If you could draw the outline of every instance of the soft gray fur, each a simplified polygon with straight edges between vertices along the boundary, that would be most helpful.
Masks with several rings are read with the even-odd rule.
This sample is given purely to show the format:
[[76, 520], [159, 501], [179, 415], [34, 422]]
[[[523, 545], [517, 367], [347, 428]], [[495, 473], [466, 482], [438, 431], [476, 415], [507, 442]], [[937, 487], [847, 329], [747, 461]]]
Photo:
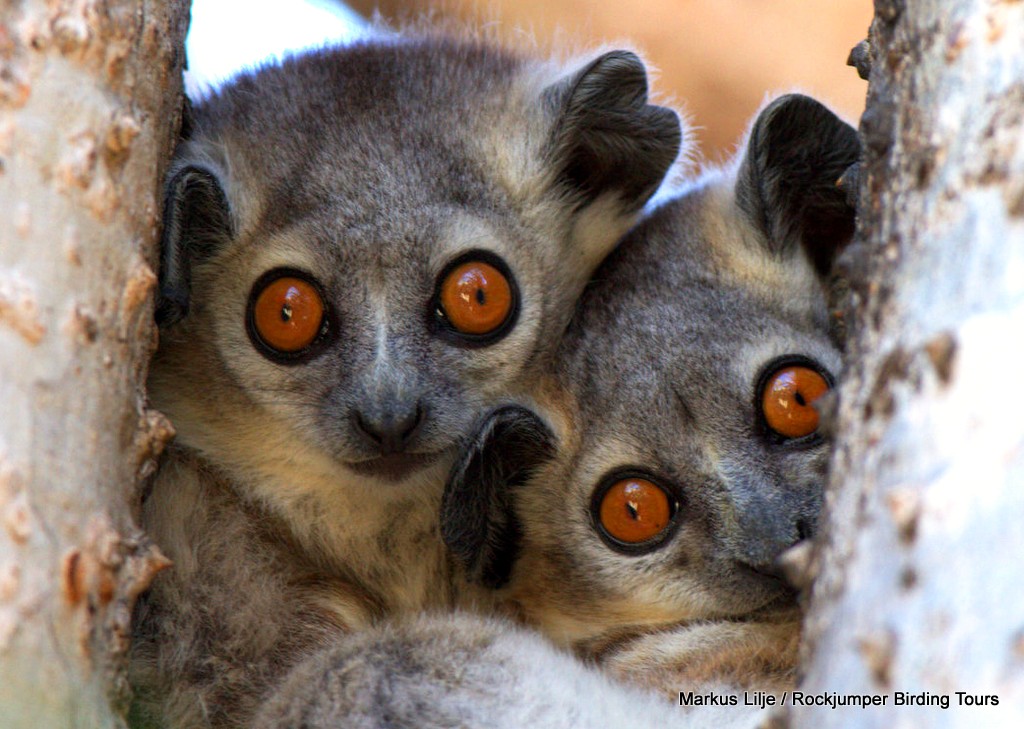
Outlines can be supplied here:
[[[452, 566], [437, 532], [442, 485], [457, 450], [484, 411], [526, 387], [562, 332], [590, 273], [632, 223], [680, 150], [680, 124], [675, 112], [648, 104], [645, 68], [634, 54], [620, 50], [566, 63], [538, 60], [469, 40], [406, 37], [365, 42], [348, 48], [318, 51], [242, 76], [196, 108], [190, 136], [181, 146], [168, 181], [161, 285], [160, 342], [148, 383], [153, 404], [171, 417], [178, 434], [143, 504], [143, 525], [173, 562], [137, 607], [131, 669], [136, 724], [181, 727], [242, 727], [288, 668], [343, 631], [366, 628], [388, 615], [487, 599], [480, 591], [453, 591]], [[497, 341], [465, 343], [440, 330], [433, 299], [437, 278], [446, 264], [473, 248], [500, 257], [514, 276], [521, 297], [514, 327]], [[246, 311], [254, 281], [279, 266], [298, 270], [318, 281], [330, 313], [316, 349], [284, 363], [262, 356], [246, 333]], [[366, 421], [388, 428], [410, 420], [397, 437], [367, 438]]]
[[[751, 729], [760, 726], [769, 714], [756, 707], [744, 706], [739, 696], [737, 706], [704, 707], [689, 711], [650, 693], [625, 687], [531, 632], [502, 621], [461, 614], [423, 617], [350, 636], [297, 667], [274, 699], [270, 700], [254, 724], [254, 729], [589, 729]], [[718, 696], [731, 696], [729, 691], [716, 686]]]
[[[843, 364], [826, 297], [830, 264], [853, 230], [854, 213], [834, 183], [858, 155], [856, 132], [811, 98], [794, 95], [778, 99], [760, 113], [740, 160], [650, 213], [599, 269], [556, 356], [556, 374], [536, 388], [534, 410], [507, 406], [488, 417], [458, 465], [446, 494], [442, 523], [448, 544], [480, 582], [496, 587], [510, 612], [565, 645], [640, 683], [673, 691], [711, 680], [778, 689], [793, 680], [800, 618], [775, 562], [782, 551], [813, 533], [820, 509], [828, 452], [827, 438], [816, 435], [786, 441], [766, 429], [759, 413], [758, 387], [767, 367], [795, 356], [838, 378]], [[679, 503], [677, 529], [659, 546], [641, 554], [620, 552], [600, 537], [591, 508], [598, 486], [624, 471], [667, 485]]]

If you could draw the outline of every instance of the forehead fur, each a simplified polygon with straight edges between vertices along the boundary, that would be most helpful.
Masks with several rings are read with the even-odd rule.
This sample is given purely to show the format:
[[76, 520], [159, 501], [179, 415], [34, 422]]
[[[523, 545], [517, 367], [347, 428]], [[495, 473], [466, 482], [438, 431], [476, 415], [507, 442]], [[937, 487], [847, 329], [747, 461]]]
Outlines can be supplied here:
[[[508, 152], [510, 134], [529, 136], [532, 124], [541, 120], [540, 104], [527, 104], [526, 92], [534, 90], [537, 78], [552, 75], [544, 64], [524, 60], [510, 52], [471, 42], [432, 40], [372, 41], [347, 47], [313, 51], [241, 77], [196, 108], [195, 135], [198, 144], [211, 146], [210, 157], [230, 160], [228, 195], [242, 223], [272, 230], [305, 214], [328, 211], [351, 222], [376, 223], [377, 216], [436, 202], [487, 208], [495, 196], [490, 186], [501, 178], [502, 159], [487, 155], [489, 146], [497, 153], [504, 138], [503, 157], [520, 160], [525, 156]], [[265, 200], [274, 200], [273, 206], [264, 208]]]
[[595, 282], [585, 294], [561, 351], [562, 372], [583, 404], [593, 403], [594, 411], [610, 415], [618, 409], [637, 406], [624, 393], [633, 390], [649, 402], [646, 415], [678, 419], [688, 417], [687, 406], [672, 396], [701, 385], [696, 381], [710, 377], [744, 397], [758, 366], [777, 355], [800, 353], [819, 358], [828, 369], [838, 368], [838, 357], [828, 337], [828, 319], [821, 284], [803, 255], [782, 256], [768, 251], [761, 233], [748, 222], [735, 204], [730, 178], [722, 176], [663, 205], [642, 221], [594, 275]]

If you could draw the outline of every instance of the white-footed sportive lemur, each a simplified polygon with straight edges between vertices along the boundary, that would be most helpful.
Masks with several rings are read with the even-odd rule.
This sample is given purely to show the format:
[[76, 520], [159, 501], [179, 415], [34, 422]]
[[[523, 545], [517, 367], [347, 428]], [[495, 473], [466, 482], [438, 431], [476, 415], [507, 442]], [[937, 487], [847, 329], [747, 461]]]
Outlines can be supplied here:
[[794, 93], [774, 100], [756, 117], [742, 155], [725, 170], [713, 173], [646, 217], [598, 270], [557, 353], [556, 383], [538, 395], [538, 412], [517, 408], [501, 409], [486, 422], [448, 487], [442, 522], [446, 540], [483, 583], [497, 587], [521, 617], [560, 644], [597, 659], [618, 674], [677, 691], [688, 683], [714, 679], [766, 688], [783, 687], [794, 678], [800, 619], [775, 561], [783, 551], [813, 534], [821, 503], [828, 452], [814, 401], [832, 388], [842, 369], [841, 347], [828, 304], [829, 273], [838, 252], [853, 237], [854, 213], [837, 181], [860, 155], [856, 131], [812, 98]]
[[[710, 692], [726, 703], [737, 689], [781, 690], [792, 685], [801, 620], [792, 591], [780, 577], [776, 559], [785, 549], [815, 532], [829, 447], [814, 403], [832, 387], [842, 368], [841, 340], [827, 302], [833, 261], [854, 230], [854, 212], [836, 182], [860, 154], [856, 131], [812, 98], [792, 94], [773, 101], [756, 117], [740, 158], [653, 210], [598, 269], [554, 358], [553, 375], [538, 381], [531, 400], [500, 407], [486, 415], [452, 472], [441, 517], [445, 539], [472, 578], [494, 590], [508, 617], [505, 621], [461, 614], [396, 622], [337, 643], [299, 666], [259, 717], [258, 728], [391, 727], [697, 727], [756, 726], [767, 717], [758, 707], [698, 705]], [[698, 693], [692, 711], [651, 698]], [[637, 684], [638, 693], [628, 696], [624, 683]]]
[[242, 727], [288, 668], [344, 631], [366, 628], [387, 616], [487, 598], [453, 586], [453, 564], [438, 533], [441, 490], [457, 453], [484, 412], [533, 382], [593, 270], [628, 229], [678, 156], [682, 126], [675, 111], [649, 103], [646, 68], [633, 52], [613, 50], [566, 63], [542, 59], [475, 40], [412, 34], [371, 39], [346, 47], [313, 51], [242, 75], [198, 105], [167, 181], [160, 288], [160, 341], [148, 382], [152, 404], [170, 417], [178, 433], [142, 503], [142, 525], [172, 561], [135, 610], [130, 675], [135, 692], [131, 721], [137, 726]]
[[648, 215], [601, 266], [556, 354], [556, 377], [538, 388], [535, 409], [510, 406], [491, 414], [456, 469], [445, 496], [442, 523], [447, 542], [479, 581], [496, 588], [518, 616], [556, 641], [638, 682], [676, 692], [685, 685], [716, 680], [767, 688], [784, 687], [793, 679], [800, 618], [776, 561], [782, 551], [813, 534], [821, 505], [829, 450], [814, 402], [829, 391], [842, 370], [841, 343], [829, 302], [833, 261], [853, 234], [855, 213], [837, 182], [860, 154], [857, 132], [814, 99], [792, 93], [772, 101], [754, 120], [744, 152], [727, 168], [710, 174]]

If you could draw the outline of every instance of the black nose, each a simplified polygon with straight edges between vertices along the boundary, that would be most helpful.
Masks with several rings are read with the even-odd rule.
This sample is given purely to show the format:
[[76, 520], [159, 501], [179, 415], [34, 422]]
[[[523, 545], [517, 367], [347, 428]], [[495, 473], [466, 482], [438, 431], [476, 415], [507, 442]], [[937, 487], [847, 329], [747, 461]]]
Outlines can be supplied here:
[[353, 418], [356, 429], [372, 444], [378, 447], [383, 455], [402, 452], [407, 448], [419, 430], [425, 418], [425, 407], [417, 400], [413, 403], [392, 403], [367, 412], [359, 410], [353, 411]]

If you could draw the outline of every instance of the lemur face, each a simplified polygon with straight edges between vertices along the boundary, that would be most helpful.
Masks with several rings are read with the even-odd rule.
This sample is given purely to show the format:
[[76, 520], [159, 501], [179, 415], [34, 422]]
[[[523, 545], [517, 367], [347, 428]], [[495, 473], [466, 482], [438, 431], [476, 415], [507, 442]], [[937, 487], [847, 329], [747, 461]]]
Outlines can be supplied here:
[[[794, 597], [778, 575], [774, 561], [783, 550], [813, 533], [820, 508], [828, 451], [814, 403], [833, 387], [843, 365], [832, 334], [823, 277], [837, 249], [852, 234], [853, 214], [834, 183], [859, 153], [855, 131], [807, 97], [789, 96], [772, 103], [756, 120], [744, 160], [732, 174], [720, 174], [652, 212], [598, 270], [559, 349], [557, 376], [534, 393], [534, 409], [510, 407], [492, 414], [453, 474], [443, 520], [448, 542], [481, 581], [499, 587], [520, 612], [558, 641], [576, 644], [631, 629], [747, 615], [787, 604]], [[483, 524], [475, 533], [460, 525]]]
[[[216, 257], [193, 277], [198, 318], [206, 317], [229, 380], [238, 384], [254, 407], [289, 431], [301, 430], [301, 438], [357, 475], [397, 481], [445, 456], [472, 424], [477, 414], [509, 389], [528, 366], [555, 318], [547, 284], [559, 286], [545, 270], [555, 263], [540, 253], [547, 242], [536, 228], [524, 225], [504, 198], [476, 210], [423, 183], [423, 198], [398, 216], [398, 199], [384, 204], [382, 212], [352, 211], [361, 201], [333, 201], [281, 231], [237, 247], [227, 258]], [[351, 221], [378, 215], [373, 223]], [[380, 204], [383, 197], [378, 191], [371, 204]], [[217, 301], [204, 306], [209, 291]]]
[[635, 55], [617, 50], [567, 70], [467, 43], [432, 40], [375, 43], [312, 53], [243, 77], [198, 108], [191, 138], [182, 146], [169, 183], [162, 282], [163, 339], [151, 382], [154, 400], [172, 416], [184, 443], [246, 466], [261, 459], [321, 464], [319, 470], [392, 484], [445, 468], [479, 414], [520, 385], [551, 349], [591, 271], [635, 218], [679, 152], [680, 122], [672, 111], [647, 104], [646, 72]]
[[[570, 642], [591, 638], [624, 625], [658, 625], [679, 621], [722, 619], [784, 604], [794, 596], [779, 577], [774, 562], [781, 551], [813, 533], [820, 506], [828, 450], [813, 402], [827, 392], [841, 372], [841, 355], [830, 338], [825, 304], [812, 269], [801, 260], [756, 263], [760, 274], [781, 284], [763, 288], [715, 255], [715, 245], [743, 246], [740, 236], [726, 242], [720, 233], [711, 246], [701, 236], [701, 227], [722, 217], [713, 186], [667, 205], [637, 230], [646, 253], [625, 249], [619, 263], [604, 268], [567, 343], [562, 382], [572, 389], [571, 403], [543, 404], [557, 437], [556, 457], [539, 468], [515, 496], [524, 545], [509, 588], [510, 598], [553, 635]], [[649, 266], [667, 266], [651, 254], [671, 248], [680, 263], [668, 286], [664, 269], [650, 278]], [[804, 311], [795, 311], [787, 295], [803, 302]]]

